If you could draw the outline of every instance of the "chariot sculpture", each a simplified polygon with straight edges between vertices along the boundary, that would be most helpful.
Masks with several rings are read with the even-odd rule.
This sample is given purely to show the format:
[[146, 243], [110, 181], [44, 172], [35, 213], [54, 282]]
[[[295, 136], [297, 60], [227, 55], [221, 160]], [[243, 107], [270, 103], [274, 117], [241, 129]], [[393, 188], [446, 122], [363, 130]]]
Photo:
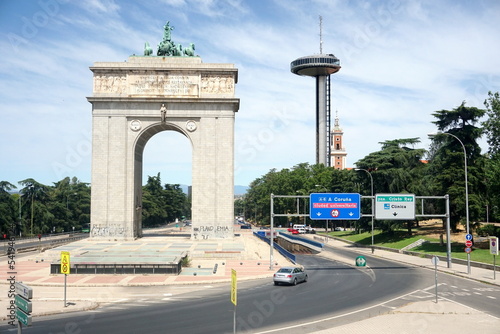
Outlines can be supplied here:
[[[175, 28], [172, 26], [170, 26], [170, 22], [168, 20], [164, 26], [163, 40], [158, 44], [157, 49], [156, 56], [175, 56], [177, 57], [182, 56], [191, 57], [198, 56], [195, 53], [195, 47], [194, 43], [190, 43], [188, 47], [183, 48], [182, 44], [176, 44], [171, 38], [171, 32]], [[144, 56], [153, 56], [153, 50], [147, 41], [145, 42], [144, 51]]]

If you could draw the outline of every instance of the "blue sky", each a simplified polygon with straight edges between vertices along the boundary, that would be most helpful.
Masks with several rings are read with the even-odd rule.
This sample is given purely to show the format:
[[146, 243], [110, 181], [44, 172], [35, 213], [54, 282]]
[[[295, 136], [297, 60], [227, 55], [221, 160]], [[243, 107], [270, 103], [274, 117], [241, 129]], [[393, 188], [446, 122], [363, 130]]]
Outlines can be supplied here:
[[[162, 29], [167, 19], [173, 26], [172, 39], [183, 46], [193, 42], [204, 63], [233, 63], [240, 71], [235, 95], [241, 100], [236, 119], [235, 154], [235, 185], [247, 185], [273, 168], [288, 168], [303, 162], [315, 163], [315, 125], [314, 78], [294, 76], [289, 70], [290, 62], [299, 57], [319, 53], [319, 14], [323, 17], [323, 53], [334, 53], [341, 61], [342, 69], [332, 77], [332, 111], [337, 110], [343, 130], [348, 166], [370, 153], [380, 149], [379, 142], [393, 139], [421, 137], [421, 148], [428, 148], [427, 133], [435, 131], [432, 114], [436, 110], [456, 108], [464, 100], [471, 106], [482, 107], [488, 91], [500, 91], [500, 2], [494, 0], [464, 1], [409, 1], [285, 0], [253, 1], [223, 0], [80, 1], [58, 0], [2, 0], [0, 4], [0, 115], [3, 126], [0, 136], [0, 179], [17, 185], [20, 180], [31, 178], [49, 185], [68, 176], [75, 176], [84, 182], [90, 182], [91, 160], [91, 105], [86, 99], [92, 91], [92, 72], [88, 69], [96, 61], [126, 61], [131, 54], [142, 54], [145, 40], [155, 46], [162, 38]], [[165, 132], [154, 136], [146, 146], [144, 160], [144, 178], [161, 173], [163, 183], [191, 184], [191, 149], [187, 140], [177, 133]]]

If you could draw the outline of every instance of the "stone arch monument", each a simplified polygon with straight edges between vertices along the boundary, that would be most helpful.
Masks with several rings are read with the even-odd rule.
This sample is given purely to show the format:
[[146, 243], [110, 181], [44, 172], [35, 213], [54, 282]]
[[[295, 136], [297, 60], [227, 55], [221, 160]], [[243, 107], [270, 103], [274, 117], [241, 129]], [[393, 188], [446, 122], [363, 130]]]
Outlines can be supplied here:
[[142, 169], [144, 148], [150, 138], [161, 131], [176, 131], [187, 137], [192, 146], [192, 239], [224, 239], [233, 237], [234, 209], [234, 129], [235, 113], [239, 108], [239, 99], [234, 97], [238, 71], [233, 64], [204, 64], [199, 56], [148, 56], [130, 56], [126, 62], [97, 62], [90, 68], [93, 73], [93, 95], [87, 99], [92, 105], [92, 134], [91, 237], [108, 240], [131, 240], [142, 236], [141, 218], [142, 198]]

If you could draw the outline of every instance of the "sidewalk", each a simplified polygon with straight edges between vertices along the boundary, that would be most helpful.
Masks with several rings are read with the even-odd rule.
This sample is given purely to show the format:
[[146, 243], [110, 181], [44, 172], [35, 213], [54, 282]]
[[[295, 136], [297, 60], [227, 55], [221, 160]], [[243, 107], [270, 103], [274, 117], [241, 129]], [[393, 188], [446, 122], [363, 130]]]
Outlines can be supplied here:
[[[162, 291], [167, 295], [171, 292], [175, 294], [193, 292], [203, 289], [204, 285], [231, 281], [231, 269], [237, 269], [238, 280], [271, 277], [278, 267], [291, 264], [277, 252], [273, 252], [273, 270], [270, 270], [269, 246], [249, 233], [241, 233], [244, 239], [245, 251], [244, 259], [197, 259], [193, 261], [191, 268], [185, 268], [180, 276], [150, 275], [71, 275], [67, 276], [68, 296], [68, 306], [64, 306], [63, 297], [64, 275], [49, 275], [49, 262], [34, 261], [34, 256], [16, 259], [16, 279], [32, 287], [34, 291], [33, 306], [33, 316], [94, 309], [103, 303], [115, 302], [120, 299], [130, 297], [130, 287], [141, 286], [145, 288], [163, 285]], [[497, 333], [500, 326], [500, 319], [445, 299], [440, 298], [437, 305], [434, 300], [421, 301], [390, 311], [386, 314], [340, 327], [319, 329], [318, 334], [341, 333], [445, 333], [466, 332]], [[471, 274], [467, 275], [467, 266], [452, 263], [452, 268], [446, 268], [446, 261], [440, 261], [437, 270], [492, 284], [495, 288], [500, 286], [500, 275], [493, 281], [493, 271], [479, 268], [471, 268]], [[368, 248], [356, 248], [357, 253], [384, 258], [425, 268], [435, 269], [430, 259], [379, 250], [375, 250], [374, 255]], [[8, 281], [9, 276], [2, 270], [0, 274], [0, 289], [5, 292], [0, 294], [0, 309], [7, 310], [10, 301], [7, 297], [9, 288]], [[326, 248], [320, 255], [355, 266], [353, 258], [342, 258]], [[334, 248], [344, 247], [352, 249], [352, 245], [329, 238], [325, 244]], [[3, 324], [7, 320], [5, 311], [0, 316]], [[212, 274], [215, 263], [219, 265], [216, 274]], [[0, 267], [7, 268], [7, 263], [3, 260]]]
[[[494, 334], [500, 332], [500, 319], [458, 303], [439, 297], [436, 304], [435, 299], [410, 303], [400, 308], [389, 311], [385, 314], [351, 324], [314, 332], [318, 334], [348, 333], [363, 334], [383, 333], [388, 334], [415, 333], [477, 333]], [[429, 259], [382, 250], [375, 250], [373, 255], [370, 248], [357, 248], [350, 244], [329, 238], [324, 240], [326, 245], [336, 248], [345, 248], [354, 249], [361, 255], [366, 255], [388, 259], [407, 264], [434, 270], [435, 266]], [[496, 289], [500, 291], [500, 273], [496, 273], [496, 280], [493, 279], [493, 270], [471, 267], [471, 275], [467, 274], [467, 266], [453, 263], [449, 269], [445, 261], [440, 261], [437, 267], [438, 271], [460, 276], [490, 284]], [[354, 259], [341, 257], [333, 252], [323, 251], [320, 255], [355, 266]]]

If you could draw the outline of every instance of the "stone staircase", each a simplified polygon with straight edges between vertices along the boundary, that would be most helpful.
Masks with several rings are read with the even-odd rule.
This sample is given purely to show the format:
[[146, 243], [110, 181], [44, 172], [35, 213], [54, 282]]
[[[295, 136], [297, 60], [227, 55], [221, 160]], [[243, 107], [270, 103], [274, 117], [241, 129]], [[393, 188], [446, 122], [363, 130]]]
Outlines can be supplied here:
[[407, 251], [419, 246], [430, 241], [424, 239], [420, 239], [416, 241], [401, 249], [400, 252], [405, 251]]

